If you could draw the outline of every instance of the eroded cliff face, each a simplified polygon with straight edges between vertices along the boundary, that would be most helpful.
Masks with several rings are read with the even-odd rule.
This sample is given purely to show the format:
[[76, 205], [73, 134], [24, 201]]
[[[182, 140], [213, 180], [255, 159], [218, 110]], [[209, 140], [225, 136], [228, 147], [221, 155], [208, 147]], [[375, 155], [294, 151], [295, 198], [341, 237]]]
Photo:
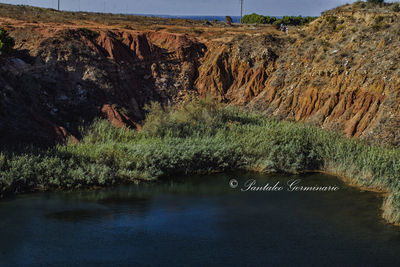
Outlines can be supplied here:
[[265, 36], [238, 38], [228, 43], [211, 47], [203, 59], [196, 85], [201, 95], [211, 91], [221, 99], [231, 103], [244, 105], [265, 112], [268, 116], [304, 122], [341, 132], [349, 136], [361, 137], [378, 143], [396, 145], [400, 144], [400, 89], [399, 47], [400, 41], [399, 13], [365, 10], [354, 11], [351, 6], [328, 12], [308, 26], [301, 29], [291, 29], [290, 36]]
[[208, 52], [205, 56], [199, 69], [199, 76], [196, 81], [195, 85], [200, 95], [205, 95], [208, 93], [216, 94], [221, 100], [236, 104], [245, 104], [249, 102], [256, 96], [266, 89], [265, 84], [266, 82], [276, 70], [276, 63], [280, 49], [282, 45], [282, 40], [271, 35], [264, 35], [256, 37], [238, 36], [228, 43], [215, 43], [210, 46]]
[[80, 139], [78, 127], [99, 117], [107, 118], [117, 127], [137, 128], [144, 117], [144, 106], [152, 101], [159, 101], [166, 105], [178, 103], [189, 94], [214, 94], [222, 101], [262, 111], [268, 116], [308, 123], [382, 144], [400, 145], [400, 67], [400, 30], [399, 13], [381, 9], [361, 9], [355, 3], [325, 13], [310, 25], [299, 28], [291, 28], [289, 37], [277, 31], [265, 33], [262, 29], [258, 32], [226, 39], [215, 37], [204, 40], [192, 35], [153, 30], [139, 31], [104, 28], [87, 30], [74, 27], [53, 29], [49, 27], [42, 29], [33, 27], [28, 40], [25, 28], [10, 29], [17, 42], [17, 54], [0, 58], [0, 94], [0, 143], [6, 143], [15, 140], [19, 142], [51, 144], [55, 142], [64, 142], [70, 137]]
[[197, 75], [198, 59], [202, 57], [205, 51], [204, 45], [185, 35], [157, 32], [113, 31], [108, 30], [94, 31], [83, 29], [65, 29], [44, 36], [39, 33], [37, 38], [42, 39], [38, 45], [30, 47], [28, 51], [20, 50], [18, 57], [1, 58], [0, 79], [2, 97], [0, 101], [0, 138], [2, 143], [17, 141], [24, 143], [35, 143], [48, 145], [57, 142], [64, 142], [69, 138], [80, 138], [78, 128], [85, 123], [90, 123], [98, 117], [108, 118], [114, 126], [136, 128], [144, 116], [143, 107], [151, 101], [158, 101], [165, 104], [177, 102], [192, 88]]

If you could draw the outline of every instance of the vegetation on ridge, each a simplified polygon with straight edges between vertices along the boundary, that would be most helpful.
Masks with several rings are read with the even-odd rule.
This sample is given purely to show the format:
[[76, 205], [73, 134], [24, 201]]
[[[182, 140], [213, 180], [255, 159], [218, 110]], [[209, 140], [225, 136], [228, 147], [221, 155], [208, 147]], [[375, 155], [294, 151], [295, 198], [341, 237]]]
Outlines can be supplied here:
[[285, 16], [281, 18], [259, 15], [255, 13], [252, 14], [243, 16], [242, 21], [242, 23], [251, 24], [270, 24], [279, 25], [281, 24], [297, 26], [298, 25], [303, 25], [308, 23], [316, 19], [317, 19], [317, 17], [313, 17], [307, 16], [308, 17], [296, 16]]
[[398, 177], [400, 177], [400, 150], [369, 145], [359, 140], [345, 138], [338, 134], [302, 124], [296, 124], [267, 118], [259, 113], [245, 111], [235, 107], [221, 105], [208, 98], [185, 103], [179, 108], [163, 108], [158, 104], [152, 104], [142, 130], [116, 129], [105, 121], [97, 121], [90, 127], [84, 130], [84, 139], [78, 144], [71, 142], [46, 151], [31, 151], [20, 154], [16, 154], [4, 152], [0, 154], [0, 190], [2, 195], [40, 190], [71, 189], [84, 187], [103, 186], [140, 179], [153, 180], [169, 176], [230, 170], [251, 170], [269, 173], [274, 172], [299, 173], [305, 170], [326, 170], [350, 178], [353, 184], [386, 190], [391, 194], [385, 203], [385, 218], [392, 222], [400, 222], [400, 187]]

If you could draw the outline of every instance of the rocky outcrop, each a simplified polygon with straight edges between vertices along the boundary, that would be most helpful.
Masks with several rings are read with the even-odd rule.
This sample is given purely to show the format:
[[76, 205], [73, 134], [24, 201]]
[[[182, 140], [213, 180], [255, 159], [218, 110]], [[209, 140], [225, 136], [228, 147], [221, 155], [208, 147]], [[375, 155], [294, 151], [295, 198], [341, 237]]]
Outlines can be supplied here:
[[104, 104], [101, 110], [102, 112], [105, 116], [111, 123], [114, 127], [121, 128], [126, 128], [129, 126], [137, 128], [138, 124], [136, 123], [130, 118], [126, 115], [117, 110], [115, 105], [108, 104]]
[[261, 93], [265, 88], [265, 83], [276, 70], [276, 61], [278, 58], [277, 52], [280, 48], [282, 40], [269, 35], [252, 38], [239, 37], [226, 44], [215, 43], [209, 50], [205, 56], [199, 69], [199, 76], [196, 81], [195, 85], [201, 96], [210, 93], [217, 95], [221, 100], [236, 104], [245, 104]]
[[0, 121], [1, 142], [5, 142], [18, 136], [18, 141], [48, 145], [58, 142], [65, 142], [69, 137], [80, 138], [78, 128], [84, 124], [88, 124], [98, 117], [108, 118], [114, 126], [136, 128], [144, 116], [143, 107], [152, 101], [158, 101], [166, 104], [180, 101], [184, 93], [191, 90], [197, 76], [198, 60], [205, 53], [205, 46], [193, 39], [184, 35], [167, 33], [124, 31], [94, 31], [86, 29], [69, 29], [56, 32], [51, 36], [45, 36], [38, 47], [28, 53], [17, 56], [1, 58], [0, 76], [1, 92], [4, 96], [0, 101]]
[[[391, 12], [381, 13], [367, 10], [355, 11], [353, 6], [345, 6], [340, 9], [326, 13], [307, 27], [300, 29], [292, 29], [290, 36], [265, 36], [237, 38], [228, 43], [211, 47], [203, 60], [196, 83], [197, 90], [203, 95], [209, 92], [215, 94], [222, 100], [264, 111], [266, 115], [299, 122], [304, 122], [341, 132], [348, 136], [354, 136], [382, 144], [400, 145], [400, 105], [400, 81], [399, 50], [398, 50], [400, 26], [398, 13]], [[347, 8], [354, 11], [347, 13]]]

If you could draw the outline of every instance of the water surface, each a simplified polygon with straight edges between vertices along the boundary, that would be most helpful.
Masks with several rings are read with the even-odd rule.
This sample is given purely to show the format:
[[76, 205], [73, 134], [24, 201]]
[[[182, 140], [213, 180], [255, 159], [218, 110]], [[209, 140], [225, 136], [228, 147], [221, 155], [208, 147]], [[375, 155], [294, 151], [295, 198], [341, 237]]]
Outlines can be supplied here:
[[[64, 193], [43, 193], [20, 196], [0, 201], [0, 266], [7, 266], [196, 266], [258, 266], [262, 265], [283, 266], [400, 266], [400, 229], [384, 222], [380, 217], [382, 198], [377, 194], [348, 187], [334, 177], [318, 174], [295, 177], [235, 173], [204, 176], [185, 177], [174, 182], [165, 182], [160, 184], [123, 186], [99, 191]], [[280, 181], [282, 185], [293, 178], [302, 180], [303, 185], [334, 185], [341, 188], [337, 192], [241, 192], [240, 188], [248, 179], [256, 179], [259, 185]], [[228, 183], [233, 177], [239, 181], [239, 187], [233, 190]]]

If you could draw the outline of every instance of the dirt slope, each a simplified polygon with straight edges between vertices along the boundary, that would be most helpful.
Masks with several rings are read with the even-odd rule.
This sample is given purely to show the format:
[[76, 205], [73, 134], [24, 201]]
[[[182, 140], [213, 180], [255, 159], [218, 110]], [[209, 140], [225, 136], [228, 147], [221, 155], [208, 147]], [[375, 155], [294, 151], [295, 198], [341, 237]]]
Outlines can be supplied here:
[[55, 32], [53, 35], [44, 37], [38, 46], [31, 50], [25, 51], [21, 50], [17, 57], [1, 57], [0, 82], [3, 95], [0, 101], [0, 114], [2, 118], [0, 126], [1, 138], [4, 143], [14, 138], [29, 143], [33, 142], [47, 144], [64, 141], [71, 135], [79, 138], [78, 128], [85, 122], [89, 123], [98, 117], [107, 117], [116, 127], [135, 127], [144, 117], [143, 106], [151, 101], [169, 102], [178, 101], [183, 94], [181, 90], [191, 88], [197, 74], [198, 60], [204, 54], [205, 46], [190, 37], [180, 34], [108, 30], [93, 31], [86, 29], [66, 29]]
[[400, 70], [399, 65], [400, 53], [400, 13], [394, 12], [389, 8], [362, 8], [360, 4], [344, 6], [326, 13], [308, 26], [300, 29], [292, 28], [289, 36], [276, 38], [269, 36], [248, 37], [234, 40], [228, 44], [214, 47], [208, 51], [199, 70], [199, 78], [196, 82], [199, 91], [203, 94], [207, 91], [215, 92], [220, 98], [232, 103], [245, 104], [258, 110], [264, 110], [266, 114], [289, 120], [302, 121], [342, 132], [349, 136], [361, 137], [381, 143], [398, 145], [400, 141], [400, 95]]

